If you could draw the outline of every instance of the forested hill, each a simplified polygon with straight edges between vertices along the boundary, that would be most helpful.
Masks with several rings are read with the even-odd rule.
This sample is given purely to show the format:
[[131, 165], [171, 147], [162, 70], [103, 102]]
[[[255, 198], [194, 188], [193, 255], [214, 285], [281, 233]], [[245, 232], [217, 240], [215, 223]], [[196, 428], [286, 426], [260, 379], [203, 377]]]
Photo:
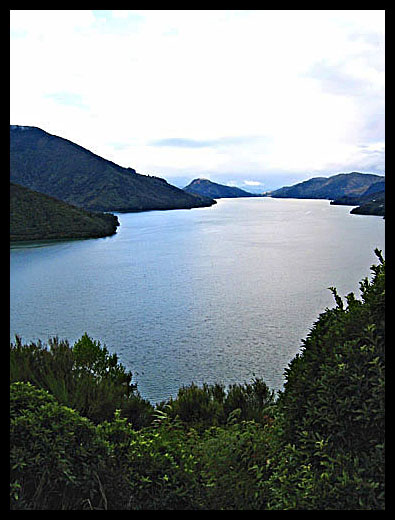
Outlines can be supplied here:
[[201, 195], [215, 199], [222, 198], [229, 198], [252, 197], [258, 196], [260, 195], [253, 194], [239, 188], [235, 187], [228, 186], [213, 182], [207, 179], [198, 178], [193, 180], [189, 185], [183, 188], [185, 192]]
[[10, 183], [10, 242], [19, 241], [80, 238], [96, 238], [114, 234], [119, 223], [117, 217], [111, 214], [95, 213], [81, 209], [49, 196], [31, 190], [25, 187]]
[[354, 214], [372, 215], [385, 216], [385, 181], [381, 181], [373, 184], [361, 194], [356, 196], [345, 196], [331, 201], [331, 204], [336, 205], [347, 205], [356, 206], [350, 212]]
[[105, 159], [66, 139], [48, 133], [36, 127], [10, 125], [10, 181], [88, 210], [97, 211], [139, 211], [157, 209], [185, 209], [209, 206], [216, 203], [212, 199], [188, 193], [167, 183], [165, 179], [138, 174], [133, 168], [125, 168]]
[[358, 196], [365, 192], [371, 185], [384, 180], [383, 176], [372, 174], [367, 174], [355, 172], [349, 173], [341, 173], [328, 177], [320, 177], [312, 178], [306, 181], [290, 186], [283, 187], [268, 194], [275, 198], [300, 198], [323, 199], [327, 199], [331, 200], [338, 199], [345, 196]]

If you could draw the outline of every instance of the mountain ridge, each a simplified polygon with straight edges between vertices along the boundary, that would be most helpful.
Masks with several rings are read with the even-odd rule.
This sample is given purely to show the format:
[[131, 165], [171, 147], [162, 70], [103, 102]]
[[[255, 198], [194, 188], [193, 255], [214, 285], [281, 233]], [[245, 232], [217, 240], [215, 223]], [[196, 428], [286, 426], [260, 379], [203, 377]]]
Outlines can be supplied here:
[[15, 183], [64, 201], [70, 204], [92, 211], [116, 211], [120, 212], [171, 209], [189, 209], [214, 205], [215, 201], [209, 198], [188, 193], [168, 183], [165, 179], [139, 174], [132, 168], [125, 168], [92, 152], [69, 140], [49, 133], [37, 127], [10, 125], [10, 180]]
[[286, 186], [268, 193], [268, 196], [275, 198], [301, 198], [324, 199], [334, 200], [346, 196], [358, 196], [363, 193], [373, 184], [384, 180], [384, 176], [374, 174], [354, 172], [348, 173], [339, 173], [329, 177], [314, 177], [291, 186]]
[[182, 189], [189, 193], [200, 195], [215, 199], [220, 198], [230, 198], [253, 197], [261, 196], [259, 195], [250, 193], [246, 191], [239, 188], [235, 187], [228, 186], [213, 182], [208, 179], [202, 178], [195, 179], [189, 184]]
[[349, 212], [353, 214], [385, 216], [385, 181], [380, 181], [370, 185], [362, 194], [355, 196], [344, 196], [330, 202], [331, 205], [345, 205], [356, 206]]

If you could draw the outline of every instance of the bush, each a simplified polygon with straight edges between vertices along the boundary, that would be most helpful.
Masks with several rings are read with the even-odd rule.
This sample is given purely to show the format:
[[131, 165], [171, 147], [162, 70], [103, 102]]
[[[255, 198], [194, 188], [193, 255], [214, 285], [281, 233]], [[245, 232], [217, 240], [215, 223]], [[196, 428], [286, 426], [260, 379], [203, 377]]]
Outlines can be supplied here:
[[112, 418], [116, 409], [120, 409], [124, 415], [138, 428], [148, 425], [152, 422], [153, 408], [149, 402], [141, 398], [136, 386], [131, 383], [132, 375], [118, 361], [117, 355], [109, 353], [106, 347], [88, 337], [85, 333], [71, 348], [68, 342], [56, 338], [50, 339], [47, 346], [40, 342], [24, 345], [17, 336], [15, 344], [11, 344], [10, 353], [10, 374], [11, 382], [20, 381], [29, 382], [50, 392], [59, 402], [76, 410], [96, 423]]
[[[86, 335], [71, 349], [66, 342], [51, 341], [49, 350], [40, 344], [23, 345], [19, 342], [11, 348], [11, 374], [51, 390], [56, 398], [43, 390], [21, 382], [11, 384], [11, 509], [38, 509], [177, 510], [256, 509], [279, 510], [384, 510], [384, 500], [385, 282], [385, 262], [377, 250], [380, 264], [372, 267], [373, 278], [361, 281], [361, 301], [349, 294], [344, 302], [332, 287], [336, 305], [320, 315], [303, 344], [303, 351], [293, 359], [286, 371], [286, 385], [276, 401], [263, 381], [256, 379], [250, 384], [224, 386], [220, 384], [182, 387], [175, 399], [160, 405], [155, 411], [139, 397], [128, 373], [118, 363], [117, 358]], [[76, 404], [100, 424], [96, 425], [76, 412], [58, 403], [56, 399]], [[150, 417], [144, 427], [143, 417]]]
[[108, 509], [145, 510], [188, 510], [201, 509], [203, 505], [203, 492], [196, 469], [197, 461], [193, 454], [193, 447], [198, 441], [197, 433], [183, 429], [179, 422], [170, 419], [163, 413], [159, 413], [155, 426], [138, 431], [133, 430], [130, 424], [118, 414], [112, 422], [105, 422], [98, 426], [99, 434], [111, 444], [112, 464], [107, 466], [105, 475], [103, 475], [103, 483], [108, 501]]
[[235, 413], [230, 416], [230, 422], [224, 427], [213, 427], [205, 431], [195, 449], [195, 456], [199, 463], [199, 470], [205, 489], [205, 509], [245, 510], [256, 509], [264, 509], [266, 500], [263, 484], [267, 477], [267, 459], [268, 455], [267, 436], [263, 426], [252, 421], [245, 421], [239, 422], [239, 414]]
[[194, 384], [180, 388], [176, 398], [170, 400], [166, 403], [161, 403], [160, 407], [167, 406], [168, 412], [171, 417], [180, 419], [185, 424], [203, 430], [213, 426], [225, 425], [233, 411], [238, 410], [239, 422], [253, 420], [258, 423], [264, 424], [268, 419], [268, 411], [274, 400], [274, 393], [260, 378], [256, 378], [250, 383], [229, 385], [227, 391], [222, 384], [209, 385], [204, 383], [201, 388]]
[[77, 412], [58, 404], [54, 398], [44, 390], [34, 388], [30, 383], [12, 383], [10, 387], [10, 423], [11, 509], [45, 510], [58, 509], [84, 509], [88, 503], [100, 504], [101, 499], [98, 475], [103, 467], [107, 456], [107, 444], [97, 435], [95, 427], [89, 420], [80, 416]]
[[275, 422], [277, 438], [272, 447], [277, 443], [277, 451], [273, 457], [272, 474], [267, 484], [271, 491], [273, 509], [384, 509], [384, 433], [385, 427], [384, 404], [385, 391], [384, 326], [385, 294], [385, 264], [380, 252], [376, 251], [381, 264], [372, 267], [373, 275], [372, 281], [364, 280], [360, 283], [362, 300], [358, 302], [352, 294], [348, 295], [346, 307], [336, 291], [332, 288], [336, 301], [336, 308], [325, 311], [318, 319], [304, 343], [303, 352], [295, 357], [286, 372], [287, 378], [284, 391], [277, 402]]

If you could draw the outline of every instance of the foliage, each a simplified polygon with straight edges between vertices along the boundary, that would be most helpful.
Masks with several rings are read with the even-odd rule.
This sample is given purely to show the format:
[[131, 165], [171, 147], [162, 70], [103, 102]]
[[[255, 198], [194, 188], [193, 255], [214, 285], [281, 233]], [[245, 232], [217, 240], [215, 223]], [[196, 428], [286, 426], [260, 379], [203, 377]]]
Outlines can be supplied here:
[[267, 443], [267, 435], [263, 426], [252, 421], [245, 421], [239, 422], [238, 413], [230, 414], [227, 426], [209, 428], [203, 434], [201, 440], [196, 446], [195, 452], [199, 465], [199, 471], [205, 487], [205, 509], [215, 509], [238, 510], [265, 509], [266, 496], [262, 484], [267, 478], [267, 455], [269, 451]]
[[87, 419], [82, 417], [72, 409], [59, 405], [53, 397], [45, 391], [34, 388], [31, 384], [17, 382], [10, 385], [10, 459], [11, 509], [82, 509], [84, 501], [89, 500], [94, 503], [99, 501], [98, 473], [101, 469], [106, 458], [107, 448], [106, 444], [96, 433], [95, 426]]
[[198, 475], [195, 469], [197, 463], [193, 453], [193, 447], [197, 440], [196, 434], [191, 430], [186, 430], [178, 423], [160, 413], [160, 420], [152, 427], [136, 432], [126, 421], [118, 416], [114, 421], [104, 423], [98, 426], [101, 435], [111, 443], [114, 455], [112, 467], [108, 467], [104, 479], [104, 485], [111, 499], [109, 502], [114, 509], [153, 510], [202, 509], [202, 487], [199, 483]]
[[384, 438], [385, 418], [384, 411], [385, 373], [384, 344], [385, 264], [380, 252], [376, 251], [381, 264], [372, 267], [373, 281], [366, 279], [360, 283], [362, 301], [357, 301], [353, 294], [348, 295], [346, 307], [333, 288], [337, 305], [320, 316], [304, 343], [304, 351], [295, 357], [287, 370], [287, 380], [284, 391], [277, 402], [275, 420], [277, 436], [273, 459], [273, 471], [268, 483], [272, 496], [271, 508], [276, 509], [384, 509]]
[[205, 384], [200, 387], [195, 384], [181, 387], [175, 399], [170, 399], [166, 404], [171, 417], [178, 418], [184, 423], [202, 429], [226, 424], [230, 415], [237, 410], [240, 421], [254, 420], [259, 423], [264, 423], [268, 420], [267, 409], [274, 401], [274, 392], [259, 378], [254, 378], [251, 383], [229, 385], [227, 391], [224, 385], [218, 383], [213, 385]]
[[48, 391], [55, 396], [59, 402], [76, 410], [96, 423], [112, 418], [116, 409], [121, 409], [123, 414], [138, 428], [148, 424], [152, 421], [153, 407], [149, 402], [141, 398], [136, 386], [131, 381], [133, 376], [118, 361], [117, 354], [110, 354], [105, 346], [93, 340], [85, 333], [72, 347], [65, 341], [54, 338], [50, 339], [47, 346], [40, 342], [24, 345], [18, 336], [10, 349], [10, 374], [11, 382], [18, 381], [30, 382], [35, 385]]
[[[384, 369], [385, 263], [380, 252], [376, 251], [380, 263], [372, 267], [373, 277], [360, 282], [361, 300], [349, 293], [345, 303], [334, 288], [330, 288], [337, 304], [320, 315], [303, 344], [303, 348], [286, 369], [286, 383], [277, 400], [262, 380], [255, 378], [251, 384], [223, 386], [219, 384], [183, 387], [175, 398], [154, 408], [140, 398], [129, 373], [118, 362], [117, 357], [86, 334], [71, 348], [67, 342], [52, 340], [47, 348], [40, 344], [22, 345], [20, 341], [11, 346], [11, 374], [14, 382], [11, 386], [11, 509], [199, 510], [384, 510]], [[95, 418], [94, 422], [60, 403], [76, 403], [83, 414]]]

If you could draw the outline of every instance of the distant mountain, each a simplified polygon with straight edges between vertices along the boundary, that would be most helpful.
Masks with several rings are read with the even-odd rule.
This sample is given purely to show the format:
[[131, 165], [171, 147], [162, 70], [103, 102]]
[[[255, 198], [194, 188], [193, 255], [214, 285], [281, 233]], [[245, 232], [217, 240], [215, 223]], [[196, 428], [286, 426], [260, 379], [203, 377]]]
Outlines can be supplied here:
[[51, 239], [90, 238], [102, 237], [114, 234], [119, 223], [117, 217], [111, 214], [97, 213], [92, 213], [59, 200], [10, 182], [10, 241], [44, 240]]
[[345, 196], [331, 201], [331, 205], [345, 205], [358, 206], [351, 210], [351, 213], [356, 214], [374, 215], [385, 216], [385, 181], [380, 181], [373, 184], [361, 194], [356, 196]]
[[10, 125], [10, 180], [13, 182], [88, 210], [97, 211], [137, 211], [159, 209], [185, 209], [209, 206], [216, 203], [212, 199], [188, 193], [167, 183], [165, 179], [138, 174], [133, 168], [125, 168], [105, 159], [66, 139], [52, 135], [36, 127]]
[[355, 172], [349, 173], [342, 173], [334, 175], [328, 178], [324, 177], [316, 177], [289, 187], [284, 187], [269, 193], [270, 196], [276, 198], [302, 198], [335, 200], [345, 196], [359, 196], [374, 184], [383, 181], [384, 177], [373, 174], [366, 174]]
[[385, 179], [384, 179], [372, 184], [363, 194], [365, 196], [378, 193], [382, 191], [385, 191]]
[[360, 205], [373, 200], [379, 194], [385, 192], [385, 181], [381, 181], [375, 183], [368, 187], [365, 191], [358, 195], [350, 195], [341, 197], [337, 199], [331, 201], [331, 205], [350, 205], [355, 206]]
[[367, 215], [374, 215], [381, 216], [385, 217], [385, 194], [383, 191], [377, 193], [373, 196], [372, 200], [364, 202], [359, 206], [352, 209], [350, 213], [354, 214]]
[[194, 194], [208, 197], [213, 199], [226, 198], [251, 197], [261, 196], [259, 195], [253, 194], [236, 187], [232, 187], [224, 185], [219, 184], [211, 181], [207, 179], [198, 178], [193, 180], [189, 185], [183, 188], [186, 192]]

